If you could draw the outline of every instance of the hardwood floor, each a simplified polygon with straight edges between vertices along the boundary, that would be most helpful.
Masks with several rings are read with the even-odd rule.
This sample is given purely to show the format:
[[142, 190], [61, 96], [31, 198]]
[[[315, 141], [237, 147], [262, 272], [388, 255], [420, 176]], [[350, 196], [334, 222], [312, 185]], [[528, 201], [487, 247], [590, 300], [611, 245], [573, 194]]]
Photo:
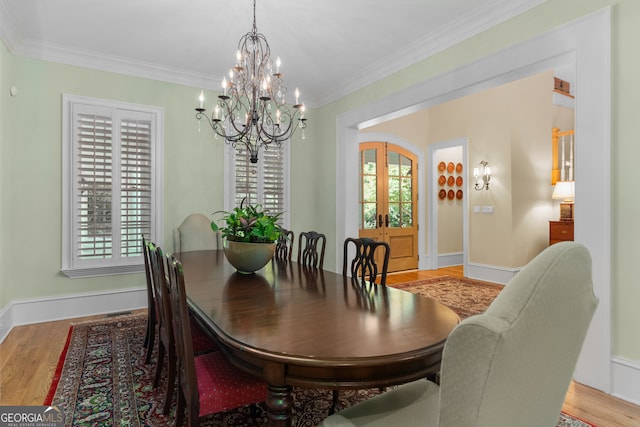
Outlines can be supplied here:
[[[72, 319], [15, 327], [0, 346], [0, 405], [41, 405], [46, 397], [60, 354], [63, 349], [70, 325], [79, 321], [102, 318], [106, 316], [93, 316], [80, 319]], [[563, 408], [565, 412], [601, 427], [621, 427], [640, 426], [640, 407], [610, 396], [575, 382], [570, 385]], [[432, 271], [414, 271], [390, 274], [386, 280], [390, 284], [446, 275], [458, 277], [462, 277], [461, 268], [453, 267]]]
[[[14, 327], [0, 346], [0, 405], [42, 405], [47, 395], [61, 353], [65, 345], [70, 325], [81, 321], [103, 319], [105, 315], [86, 317], [34, 324]], [[133, 313], [143, 312], [147, 310], [140, 310]]]

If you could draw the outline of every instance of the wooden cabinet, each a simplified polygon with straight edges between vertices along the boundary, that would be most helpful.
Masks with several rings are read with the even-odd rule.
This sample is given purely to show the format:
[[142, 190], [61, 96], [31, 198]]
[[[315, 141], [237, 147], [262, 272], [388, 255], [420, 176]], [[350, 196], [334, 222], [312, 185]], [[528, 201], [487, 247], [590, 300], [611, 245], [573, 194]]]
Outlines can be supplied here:
[[574, 221], [549, 221], [549, 245], [559, 242], [564, 241], [574, 241]]

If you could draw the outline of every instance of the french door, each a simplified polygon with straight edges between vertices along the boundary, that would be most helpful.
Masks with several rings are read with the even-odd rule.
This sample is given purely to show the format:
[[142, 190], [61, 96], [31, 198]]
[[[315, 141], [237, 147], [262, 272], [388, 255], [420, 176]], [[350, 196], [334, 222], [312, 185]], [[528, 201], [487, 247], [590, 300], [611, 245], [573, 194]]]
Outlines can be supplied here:
[[417, 156], [398, 146], [384, 142], [367, 142], [360, 144], [360, 161], [359, 170], [360, 184], [359, 207], [359, 236], [387, 242], [391, 247], [389, 271], [399, 271], [418, 268], [417, 182]]

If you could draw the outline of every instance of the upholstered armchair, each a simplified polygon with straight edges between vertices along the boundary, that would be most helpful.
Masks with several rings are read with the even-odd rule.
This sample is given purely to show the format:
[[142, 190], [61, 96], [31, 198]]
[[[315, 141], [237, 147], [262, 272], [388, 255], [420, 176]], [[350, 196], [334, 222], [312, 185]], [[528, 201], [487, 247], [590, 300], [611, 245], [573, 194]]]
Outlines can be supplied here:
[[210, 223], [210, 219], [200, 213], [188, 215], [178, 228], [173, 230], [174, 252], [176, 253], [200, 250], [211, 250], [219, 248], [218, 238], [218, 234], [211, 229]]
[[592, 288], [590, 255], [582, 245], [572, 242], [562, 242], [545, 249], [513, 278], [485, 312], [465, 319], [452, 331], [445, 344], [439, 385], [425, 379], [403, 385], [327, 418], [322, 426], [412, 426], [467, 427], [556, 426], [564, 399], [569, 386], [586, 333], [597, 304]]

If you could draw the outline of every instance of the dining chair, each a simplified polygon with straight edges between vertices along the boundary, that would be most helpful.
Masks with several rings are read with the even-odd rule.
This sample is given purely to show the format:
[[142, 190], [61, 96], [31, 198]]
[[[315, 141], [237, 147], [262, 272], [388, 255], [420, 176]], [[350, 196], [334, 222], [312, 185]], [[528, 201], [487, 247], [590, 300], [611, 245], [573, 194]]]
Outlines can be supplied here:
[[160, 382], [161, 374], [165, 364], [163, 359], [167, 356], [168, 364], [167, 385], [163, 403], [163, 414], [168, 414], [171, 402], [171, 396], [176, 375], [176, 361], [174, 337], [172, 326], [172, 320], [171, 305], [167, 280], [163, 253], [161, 248], [156, 245], [150, 245], [150, 256], [156, 292], [156, 298], [158, 310], [158, 351], [156, 369], [153, 385], [156, 389]]
[[[343, 276], [350, 274], [352, 283], [360, 282], [360, 284], [368, 283], [375, 284], [377, 279], [378, 274], [380, 274], [380, 285], [385, 287], [389, 260], [390, 248], [386, 242], [376, 241], [369, 238], [346, 238], [344, 243], [343, 266]], [[329, 415], [333, 414], [338, 404], [339, 394], [339, 390], [333, 390], [332, 403], [329, 411]], [[381, 248], [384, 251], [382, 268], [378, 272], [378, 266], [376, 262], [375, 256], [377, 248]], [[350, 263], [348, 256], [350, 246], [355, 246], [355, 254]]]
[[142, 242], [142, 250], [144, 260], [148, 303], [147, 320], [147, 325], [144, 343], [145, 351], [145, 364], [149, 364], [151, 361], [153, 351], [155, 347], [155, 338], [157, 330], [157, 325], [158, 321], [157, 316], [157, 305], [155, 296], [156, 292], [154, 286], [153, 274], [151, 266], [150, 255], [150, 244], [142, 234], [141, 238]]
[[209, 218], [203, 214], [199, 213], [195, 213], [187, 216], [178, 228], [173, 230], [174, 253], [202, 250], [214, 250], [220, 248], [219, 235], [211, 229], [211, 222]]
[[275, 258], [282, 261], [291, 261], [293, 249], [293, 245], [295, 237], [293, 231], [281, 228], [281, 234], [276, 243]]
[[[343, 264], [343, 275], [351, 274], [352, 280], [360, 280], [363, 284], [366, 280], [370, 283], [375, 283], [379, 274], [380, 276], [379, 284], [385, 286], [390, 254], [390, 247], [387, 242], [378, 241], [368, 238], [346, 238], [344, 243]], [[376, 252], [380, 247], [384, 252], [382, 266], [379, 271], [378, 266], [375, 258]], [[355, 246], [355, 254], [349, 263], [349, 246]]]
[[[146, 351], [145, 364], [150, 363], [155, 343], [155, 338], [157, 334], [157, 328], [159, 312], [156, 294], [158, 291], [155, 284], [154, 272], [152, 270], [151, 261], [151, 247], [156, 247], [155, 243], [148, 241], [142, 235], [143, 243], [143, 252], [145, 264], [145, 272], [146, 276], [149, 306], [148, 311], [148, 322], [147, 333], [145, 337], [145, 344]], [[194, 353], [200, 354], [216, 350], [217, 346], [215, 339], [201, 327], [197, 320], [192, 315], [190, 318], [191, 322]]]
[[484, 313], [466, 318], [453, 329], [444, 345], [439, 384], [423, 379], [403, 385], [328, 417], [320, 426], [360, 426], [381, 427], [391, 425], [434, 427], [490, 426], [494, 427], [521, 426], [556, 426], [587, 331], [598, 302], [593, 292], [591, 256], [583, 245], [573, 242], [561, 242], [548, 247], [514, 276]]
[[299, 236], [298, 251], [297, 262], [305, 267], [312, 268], [323, 269], [323, 266], [326, 242], [326, 235], [314, 231], [310, 231], [306, 232], [301, 232]]
[[195, 427], [199, 426], [199, 417], [265, 401], [267, 397], [266, 383], [259, 378], [238, 369], [219, 351], [195, 357], [191, 345], [191, 333], [184, 281], [184, 273], [181, 263], [171, 254], [167, 261], [169, 268], [169, 283], [173, 316], [174, 341], [176, 345], [178, 380], [175, 425], [182, 426], [186, 411], [188, 426]]

